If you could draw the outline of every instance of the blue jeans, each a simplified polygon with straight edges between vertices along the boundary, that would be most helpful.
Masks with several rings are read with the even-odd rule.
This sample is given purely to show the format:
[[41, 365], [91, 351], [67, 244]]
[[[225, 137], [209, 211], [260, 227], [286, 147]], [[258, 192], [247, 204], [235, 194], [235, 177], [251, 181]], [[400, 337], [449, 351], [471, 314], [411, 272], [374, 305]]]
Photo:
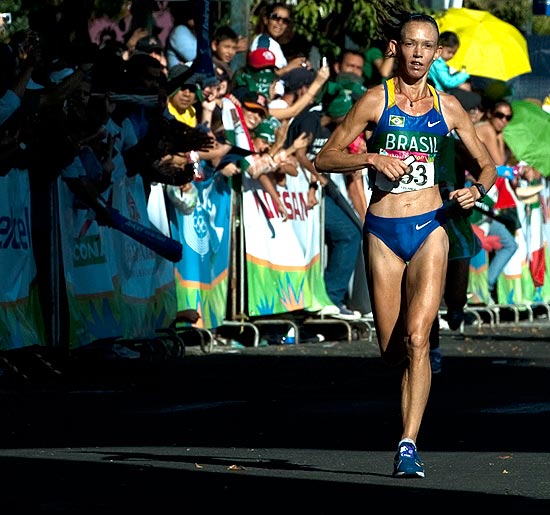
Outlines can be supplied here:
[[358, 226], [336, 203], [330, 196], [326, 195], [324, 199], [325, 221], [325, 241], [327, 248], [327, 265], [324, 272], [324, 277], [327, 294], [335, 305], [340, 307], [344, 303], [349, 287], [349, 282], [354, 271], [361, 247], [362, 233]]
[[494, 289], [498, 278], [508, 262], [516, 251], [518, 246], [513, 235], [506, 228], [504, 224], [496, 220], [492, 220], [489, 225], [488, 235], [494, 236], [498, 236], [502, 245], [502, 249], [495, 250], [490, 262], [488, 270], [488, 285], [490, 291]]

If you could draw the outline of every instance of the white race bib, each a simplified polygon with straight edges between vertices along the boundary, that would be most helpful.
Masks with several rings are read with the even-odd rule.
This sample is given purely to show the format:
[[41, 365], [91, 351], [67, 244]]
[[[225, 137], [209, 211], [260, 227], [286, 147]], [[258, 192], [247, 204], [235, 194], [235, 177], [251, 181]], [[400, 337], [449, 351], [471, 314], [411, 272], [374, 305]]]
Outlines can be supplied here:
[[381, 190], [393, 193], [401, 193], [420, 190], [433, 187], [435, 183], [435, 168], [434, 164], [435, 158], [435, 154], [431, 154], [397, 151], [387, 151], [381, 149], [380, 154], [398, 158], [405, 161], [408, 157], [411, 162], [414, 156], [414, 161], [409, 166], [409, 171], [398, 180], [394, 181], [389, 180], [385, 175], [379, 172], [376, 173], [375, 185]]

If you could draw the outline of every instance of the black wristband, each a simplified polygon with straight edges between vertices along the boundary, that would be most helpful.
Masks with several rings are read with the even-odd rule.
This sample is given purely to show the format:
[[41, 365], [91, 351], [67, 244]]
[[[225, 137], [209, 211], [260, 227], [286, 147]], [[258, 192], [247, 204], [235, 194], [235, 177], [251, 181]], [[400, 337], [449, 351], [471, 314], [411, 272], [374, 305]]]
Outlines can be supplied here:
[[483, 200], [487, 193], [485, 188], [483, 184], [479, 183], [475, 183], [474, 182], [473, 187], [474, 185], [480, 194], [479, 201]]
[[309, 185], [309, 187], [315, 189], [313, 190], [317, 190], [319, 185], [318, 182], [310, 182]]

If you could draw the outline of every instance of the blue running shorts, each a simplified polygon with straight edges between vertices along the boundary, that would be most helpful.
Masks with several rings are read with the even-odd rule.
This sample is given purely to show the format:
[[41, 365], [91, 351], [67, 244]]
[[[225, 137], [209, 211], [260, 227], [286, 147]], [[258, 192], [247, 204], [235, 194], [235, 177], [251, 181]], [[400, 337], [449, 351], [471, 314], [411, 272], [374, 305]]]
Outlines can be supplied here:
[[432, 231], [441, 226], [445, 228], [446, 222], [445, 214], [443, 207], [439, 209], [422, 214], [409, 217], [397, 218], [389, 218], [376, 216], [368, 212], [365, 219], [364, 232], [373, 234], [382, 241], [398, 256], [405, 261], [410, 261], [414, 255]]

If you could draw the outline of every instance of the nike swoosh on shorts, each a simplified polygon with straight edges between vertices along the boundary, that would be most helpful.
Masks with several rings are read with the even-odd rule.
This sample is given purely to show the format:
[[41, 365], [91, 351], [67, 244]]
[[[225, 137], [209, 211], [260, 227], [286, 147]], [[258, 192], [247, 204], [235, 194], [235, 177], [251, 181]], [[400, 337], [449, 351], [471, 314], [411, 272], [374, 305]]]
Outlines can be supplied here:
[[417, 231], [423, 229], [425, 227], [429, 224], [430, 224], [432, 220], [430, 220], [420, 225], [418, 224], [415, 225], [415, 228]]

